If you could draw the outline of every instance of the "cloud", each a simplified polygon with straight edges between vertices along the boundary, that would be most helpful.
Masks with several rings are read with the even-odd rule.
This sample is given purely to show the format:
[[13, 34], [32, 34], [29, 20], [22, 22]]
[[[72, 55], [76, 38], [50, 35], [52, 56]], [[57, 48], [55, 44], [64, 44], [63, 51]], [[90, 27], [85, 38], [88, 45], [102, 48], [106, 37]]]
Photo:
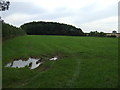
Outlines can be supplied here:
[[92, 31], [96, 31], [96, 30], [101, 32], [102, 31], [107, 33], [108, 32], [112, 32], [114, 30], [118, 31], [118, 22], [117, 24], [118, 20], [118, 17], [117, 16], [113, 16], [113, 17], [106, 18], [94, 21], [84, 24], [81, 24], [81, 26], [83, 29], [84, 30], [85, 28], [86, 32]]
[[18, 24], [22, 24], [24, 22], [31, 21], [34, 17], [35, 19], [36, 15], [32, 15], [19, 13], [15, 13], [15, 14], [10, 15], [7, 17], [3, 19], [7, 22], [8, 21], [12, 23], [14, 25]]
[[47, 11], [40, 7], [39, 8], [34, 6], [32, 6], [32, 2], [12, 2], [10, 5], [10, 7], [8, 11], [3, 12], [3, 16], [5, 17], [10, 15], [11, 14], [17, 13], [30, 14], [34, 14], [43, 13]]
[[39, 8], [39, 6], [49, 9], [54, 9], [60, 7], [65, 7], [72, 8], [76, 8], [83, 7], [91, 3], [93, 3], [91, 2], [96, 0], [9, 0], [12, 2], [30, 2], [36, 6], [38, 6]]
[[[118, 1], [120, 0], [10, 0], [11, 2], [10, 9], [7, 11], [3, 12], [3, 14], [2, 16], [5, 21], [14, 25], [19, 26], [24, 23], [26, 22], [33, 21], [51, 21], [64, 23], [71, 24], [79, 28], [81, 28], [86, 32], [90, 32], [90, 30], [102, 30], [106, 32], [110, 32], [114, 29], [117, 30], [117, 22], [116, 18], [118, 14]], [[112, 28], [109, 28], [110, 27]]]

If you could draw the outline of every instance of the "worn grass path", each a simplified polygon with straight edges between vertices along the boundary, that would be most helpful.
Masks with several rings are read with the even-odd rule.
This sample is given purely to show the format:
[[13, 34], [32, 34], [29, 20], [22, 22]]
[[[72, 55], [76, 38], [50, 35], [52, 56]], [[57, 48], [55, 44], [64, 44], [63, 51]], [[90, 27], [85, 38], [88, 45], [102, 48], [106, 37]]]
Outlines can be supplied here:
[[[103, 38], [85, 37], [81, 37], [61, 36], [36, 36], [33, 35], [29, 36], [24, 36], [15, 38], [4, 42], [3, 45], [3, 87], [5, 88], [9, 87], [10, 88], [112, 88], [117, 87], [118, 83], [118, 50], [118, 39], [116, 38]], [[58, 61], [47, 61], [44, 63], [38, 68], [34, 70], [30, 70], [27, 68], [18, 69], [18, 68], [13, 69], [4, 67], [5, 65], [14, 59], [21, 58], [26, 58], [31, 56], [36, 57], [49, 57], [54, 56], [56, 55], [60, 56]]]

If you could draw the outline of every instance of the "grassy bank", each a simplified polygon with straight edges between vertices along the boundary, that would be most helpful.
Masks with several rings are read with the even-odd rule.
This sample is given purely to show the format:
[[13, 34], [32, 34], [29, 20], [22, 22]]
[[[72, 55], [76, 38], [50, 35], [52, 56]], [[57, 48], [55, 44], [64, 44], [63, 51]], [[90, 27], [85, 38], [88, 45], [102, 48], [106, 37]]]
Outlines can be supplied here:
[[[66, 87], [73, 88], [112, 88], [117, 87], [118, 79], [118, 49], [118, 39], [116, 38], [104, 38], [86, 37], [82, 37], [62, 36], [36, 36], [33, 35], [29, 36], [24, 36], [18, 37], [8, 40], [3, 43], [3, 87], [5, 88], [9, 87], [20, 88], [50, 88], [58, 88], [63, 87], [68, 88]], [[15, 69], [4, 67], [7, 63], [11, 62], [13, 59], [26, 58], [31, 57], [29, 56], [36, 57], [49, 57], [54, 56], [56, 55], [60, 56], [58, 61], [47, 61], [38, 68], [34, 70], [29, 70], [28, 68], [24, 68], [20, 69], [16, 68]]]

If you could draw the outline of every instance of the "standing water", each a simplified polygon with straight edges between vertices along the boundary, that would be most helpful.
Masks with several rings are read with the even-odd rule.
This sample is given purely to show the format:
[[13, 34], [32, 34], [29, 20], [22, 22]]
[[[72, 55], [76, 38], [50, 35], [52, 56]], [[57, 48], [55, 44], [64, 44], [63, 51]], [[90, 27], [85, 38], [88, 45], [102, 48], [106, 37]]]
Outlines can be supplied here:
[[40, 59], [29, 58], [27, 61], [20, 60], [14, 61], [10, 63], [7, 64], [6, 67], [21, 68], [22, 68], [26, 66], [29, 66], [31, 70], [32, 69], [35, 69], [36, 68], [41, 64], [43, 63], [40, 61]]
[[[41, 59], [30, 58], [26, 61], [20, 60], [16, 60], [12, 62], [7, 64], [5, 67], [19, 68], [22, 68], [27, 66], [31, 69], [35, 69], [36, 68], [40, 66], [38, 65], [40, 65], [44, 62], [41, 62]], [[58, 59], [58, 57], [56, 56], [47, 60], [54, 61]]]

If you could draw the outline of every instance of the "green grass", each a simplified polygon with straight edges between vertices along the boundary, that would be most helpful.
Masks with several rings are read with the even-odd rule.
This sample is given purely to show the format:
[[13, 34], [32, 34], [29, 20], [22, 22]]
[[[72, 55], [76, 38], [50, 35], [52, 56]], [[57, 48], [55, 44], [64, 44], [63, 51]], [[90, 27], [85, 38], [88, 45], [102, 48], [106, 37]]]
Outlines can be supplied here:
[[[107, 38], [87, 37], [82, 37], [62, 36], [36, 36], [33, 35], [29, 36], [23, 36], [8, 40], [3, 43], [3, 88], [116, 88], [118, 85], [118, 39], [116, 38]], [[44, 62], [41, 66], [36, 69], [32, 70], [27, 69], [29, 68], [24, 68], [20, 69], [16, 68], [15, 69], [4, 67], [7, 63], [11, 62], [14, 59], [23, 58], [27, 58], [31, 56], [42, 57], [48, 57], [53, 56], [56, 55], [60, 55], [60, 57], [58, 61], [48, 61]]]

